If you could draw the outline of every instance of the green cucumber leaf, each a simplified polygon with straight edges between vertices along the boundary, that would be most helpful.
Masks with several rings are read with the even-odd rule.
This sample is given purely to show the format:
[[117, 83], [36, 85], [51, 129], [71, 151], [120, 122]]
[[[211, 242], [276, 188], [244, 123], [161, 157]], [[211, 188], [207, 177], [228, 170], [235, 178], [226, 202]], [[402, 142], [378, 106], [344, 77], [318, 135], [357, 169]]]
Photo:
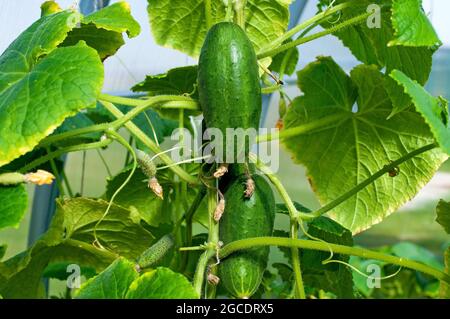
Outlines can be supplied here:
[[450, 202], [447, 202], [443, 200], [440, 200], [438, 205], [436, 209], [437, 215], [436, 221], [443, 227], [447, 234], [450, 234]]
[[144, 274], [135, 280], [130, 286], [126, 296], [127, 299], [195, 299], [199, 298], [196, 293], [193, 287], [186, 277], [167, 268], [159, 267], [157, 269]]
[[[305, 96], [295, 98], [284, 119], [286, 129], [323, 120], [330, 116], [338, 116], [334, 122], [299, 136], [286, 139], [284, 143], [296, 161], [306, 166], [314, 190], [322, 204], [326, 204], [342, 195], [391, 162], [414, 150], [434, 142], [432, 134], [420, 114], [413, 111], [405, 111], [387, 120], [392, 111], [392, 105], [383, 85], [383, 75], [373, 66], [362, 65], [355, 68], [349, 77], [331, 58], [321, 57], [298, 73], [298, 83]], [[379, 222], [392, 213], [416, 195], [419, 190], [432, 178], [440, 166], [449, 157], [436, 149], [420, 155], [402, 164], [400, 174], [393, 179], [388, 173], [334, 209], [331, 214], [336, 221], [354, 233], [364, 230]]]
[[[76, 114], [79, 110], [95, 105], [96, 98], [100, 91], [103, 80], [103, 66], [96, 52], [83, 43], [70, 47], [56, 49], [30, 69], [24, 69], [17, 64], [13, 66], [15, 61], [10, 59], [11, 52], [18, 50], [14, 42], [0, 58], [0, 74], [20, 73], [22, 77], [13, 79], [4, 89], [0, 88], [0, 134], [2, 138], [0, 142], [0, 167], [31, 150], [44, 138], [50, 134], [63, 122], [65, 118]], [[27, 30], [24, 35], [28, 36]], [[12, 80], [11, 76], [8, 80]]]
[[[156, 227], [163, 223], [171, 223], [171, 214], [170, 214], [162, 209], [163, 201], [154, 194], [148, 187], [148, 177], [145, 176], [140, 169], [137, 169], [133, 175], [130, 181], [118, 194], [115, 199], [115, 203], [128, 209], [134, 208], [138, 210], [141, 217], [147, 224]], [[115, 191], [120, 187], [130, 174], [131, 170], [127, 169], [117, 175], [108, 181], [105, 197], [110, 200]], [[164, 184], [162, 184], [166, 197], [169, 192], [169, 188]]]
[[171, 69], [166, 74], [152, 75], [147, 76], [145, 80], [135, 85], [132, 89], [133, 92], [147, 92], [147, 94], [151, 96], [162, 95], [182, 95], [191, 94], [196, 90], [197, 78], [197, 71], [198, 67], [196, 66], [188, 66]]
[[124, 299], [129, 287], [134, 280], [139, 277], [135, 268], [135, 264], [123, 258], [119, 258], [101, 273], [85, 282], [75, 294], [75, 299]]
[[437, 46], [442, 44], [433, 26], [423, 10], [422, 5], [422, 0], [392, 0], [392, 23], [394, 30], [395, 39], [391, 40], [388, 44], [390, 46], [398, 45], [409, 46], [415, 46], [413, 47], [422, 46], [427, 47]]
[[92, 244], [94, 240], [93, 233], [94, 226], [103, 215], [107, 207], [107, 202], [100, 200], [94, 200], [83, 198], [74, 199], [58, 200], [58, 208], [48, 231], [28, 250], [0, 264], [0, 293], [6, 298], [36, 298], [43, 297], [41, 286], [41, 279], [45, 270], [49, 264], [68, 262], [79, 265], [82, 270], [86, 267], [94, 269], [97, 273], [101, 272], [119, 256], [135, 259], [148, 247], [153, 243], [154, 239], [153, 235], [141, 226], [139, 217], [127, 210], [113, 204], [108, 214], [98, 226], [97, 235], [100, 242], [107, 250], [99, 249]]
[[420, 85], [415, 81], [411, 79], [401, 71], [395, 70], [391, 72], [391, 77], [398, 82], [397, 83], [403, 87], [405, 91], [411, 98], [418, 112], [422, 115], [429, 126], [436, 140], [443, 151], [450, 155], [450, 130], [448, 114], [448, 102], [444, 99], [440, 97], [436, 98], [431, 95]]
[[[385, 69], [385, 74], [389, 74], [392, 70], [397, 69], [403, 72], [413, 79], [424, 85], [427, 81], [431, 72], [433, 48], [420, 46], [416, 47], [408, 47], [400, 45], [390, 46], [389, 42], [395, 38], [392, 23], [393, 16], [391, 10], [392, 0], [382, 0], [378, 4], [381, 9], [381, 23], [380, 28], [368, 28], [366, 23], [362, 23], [358, 25], [351, 26], [334, 33], [352, 53], [359, 61], [369, 65], [376, 65], [381, 69]], [[388, 78], [385, 82], [385, 86], [394, 106], [390, 115], [390, 117], [410, 107], [411, 102], [400, 87], [393, 81]], [[360, 0], [349, 8], [343, 9], [337, 23], [344, 21], [367, 12], [367, 8], [374, 2], [370, 0]], [[411, 29], [411, 37], [419, 38], [421, 35], [415, 34], [421, 30]], [[321, 25], [327, 29], [333, 25], [329, 22], [326, 22]], [[346, 0], [335, 0], [334, 5], [346, 2]], [[329, 4], [331, 0], [324, 0], [322, 4]], [[400, 18], [400, 14], [394, 14]]]
[[[269, 69], [280, 74], [282, 70], [284, 74], [291, 75], [295, 72], [299, 58], [299, 51], [297, 47], [295, 47], [278, 54], [273, 57]], [[284, 42], [287, 43], [293, 41], [291, 40]]]
[[98, 27], [103, 29], [120, 33], [126, 32], [130, 39], [139, 35], [141, 30], [139, 23], [132, 17], [131, 12], [130, 5], [125, 1], [119, 1], [89, 15], [84, 18], [82, 22], [87, 24], [92, 23]]
[[14, 186], [0, 186], [0, 229], [8, 227], [17, 227], [24, 216], [27, 210], [28, 202], [28, 196], [24, 184]]
[[[131, 259], [137, 258], [142, 252], [154, 242], [154, 236], [140, 225], [140, 216], [120, 206], [114, 204], [97, 228], [97, 238], [104, 247], [116, 253], [121, 256]], [[64, 223], [66, 236], [79, 241], [90, 243], [94, 242], [94, 227], [104, 214], [108, 206], [108, 202], [101, 200], [96, 200], [84, 198], [65, 199], [58, 200], [58, 208], [64, 216]]]
[[64, 234], [64, 214], [60, 209], [56, 214], [48, 231], [30, 248], [24, 252], [0, 264], [0, 293], [6, 298], [40, 298], [44, 297], [44, 291], [42, 288], [42, 275], [48, 264], [67, 261], [82, 266], [89, 266], [100, 272], [114, 260], [113, 255], [102, 250], [95, 248], [93, 245], [74, 240], [69, 240]]
[[[301, 250], [302, 270], [304, 275], [305, 285], [321, 290], [332, 293], [339, 298], [354, 298], [353, 287], [353, 281], [352, 274], [348, 267], [339, 263], [332, 263], [325, 265], [321, 263], [330, 257], [330, 252], [325, 252]], [[326, 217], [322, 216], [308, 223], [308, 233], [312, 236], [320, 239], [326, 242], [348, 246], [353, 246], [353, 239], [350, 231], [334, 221]], [[334, 254], [331, 260], [336, 260], [348, 263], [350, 258], [344, 255]]]
[[82, 40], [97, 51], [101, 58], [103, 60], [110, 56], [114, 55], [121, 46], [125, 43], [123, 38], [122, 33], [126, 32], [130, 38], [136, 37], [140, 32], [140, 26], [136, 20], [132, 17], [128, 2], [117, 2], [87, 16], [82, 19], [80, 27], [74, 29], [70, 32], [62, 45], [67, 46], [73, 45]]
[[[158, 44], [176, 49], [193, 57], [198, 56], [205, 37], [207, 32], [205, 13], [206, 0], [148, 0], [148, 10], [153, 36]], [[246, 30], [249, 37], [253, 43], [257, 52], [263, 47], [267, 45], [285, 33], [289, 20], [289, 4], [293, 1], [289, 0], [282, 1], [264, 0], [247, 0], [245, 11], [246, 19]], [[223, 1], [210, 1], [211, 5], [212, 24], [225, 20], [226, 7]]]
[[[191, 95], [194, 99], [198, 98], [197, 85], [197, 71], [198, 67], [195, 65], [193, 66], [188, 66], [171, 69], [166, 74], [152, 75], [147, 76], [145, 80], [135, 85], [131, 90], [135, 92], [146, 92], [149, 96], [162, 95]], [[179, 110], [163, 109], [157, 109], [157, 113], [163, 118], [169, 119], [172, 121], [179, 121]], [[186, 126], [190, 125], [189, 116], [196, 116], [202, 113], [200, 111], [184, 110], [185, 122]], [[177, 126], [172, 128], [172, 132], [174, 128], [179, 127]]]

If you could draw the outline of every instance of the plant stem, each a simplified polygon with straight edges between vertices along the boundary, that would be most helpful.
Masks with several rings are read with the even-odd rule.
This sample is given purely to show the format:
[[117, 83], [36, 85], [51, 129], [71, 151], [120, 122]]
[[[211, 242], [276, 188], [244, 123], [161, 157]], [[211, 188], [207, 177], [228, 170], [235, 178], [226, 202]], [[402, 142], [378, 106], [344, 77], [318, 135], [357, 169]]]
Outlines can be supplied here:
[[292, 37], [299, 32], [304, 29], [328, 16], [333, 14], [348, 7], [353, 4], [350, 2], [347, 2], [340, 4], [326, 10], [305, 21], [301, 23], [289, 30], [284, 34], [272, 42], [267, 48], [274, 48], [280, 45], [285, 41]]
[[433, 143], [420, 148], [413, 151], [405, 155], [399, 159], [390, 163], [364, 181], [359, 184], [346, 193], [334, 200], [328, 204], [315, 211], [310, 214], [313, 217], [318, 217], [328, 212], [350, 198], [369, 185], [375, 181], [379, 178], [393, 170], [401, 164], [421, 154], [431, 150], [438, 147], [437, 143]]
[[236, 13], [236, 21], [239, 26], [244, 30], [245, 30], [245, 8], [247, 0], [235, 0], [234, 8]]
[[[194, 185], [198, 184], [198, 180], [180, 167], [175, 164], [171, 158], [167, 155], [162, 153], [162, 151], [159, 146], [132, 122], [128, 122], [124, 125], [130, 132], [132, 134], [149, 148], [149, 149], [156, 154], [159, 154], [159, 158], [177, 175], [182, 179], [189, 183]], [[108, 111], [110, 111], [113, 115], [119, 119], [125, 116], [114, 104], [104, 101], [100, 101]]]
[[[306, 299], [306, 295], [304, 287], [302, 275], [300, 262], [299, 249], [295, 247], [291, 247], [291, 253], [292, 263], [295, 281], [295, 295], [297, 299]], [[291, 228], [290, 235], [292, 239], [298, 239], [298, 222], [294, 220], [291, 220], [290, 227]]]
[[307, 37], [297, 39], [291, 42], [289, 42], [276, 48], [265, 51], [257, 55], [258, 59], [262, 59], [266, 57], [274, 56], [280, 53], [302, 44], [306, 43], [325, 36], [334, 33], [350, 26], [358, 24], [366, 20], [372, 13], [365, 13], [345, 21], [337, 25]]
[[336, 122], [343, 120], [350, 117], [351, 113], [346, 114], [344, 113], [339, 113], [324, 117], [316, 121], [313, 121], [306, 124], [291, 128], [280, 130], [282, 131], [257, 136], [256, 143], [267, 142], [277, 139], [284, 139], [294, 137], [300, 135], [309, 133], [317, 129], [322, 129], [331, 124], [336, 124]]
[[298, 211], [295, 206], [287, 191], [277, 176], [263, 163], [253, 154], [250, 154], [249, 157], [251, 162], [255, 163], [257, 168], [268, 178], [277, 190], [280, 195], [285, 203], [289, 213], [291, 220], [296, 222], [300, 219], [310, 220], [314, 218], [309, 214], [303, 213]]
[[[60, 196], [63, 197], [65, 196], [65, 192], [63, 184], [61, 180], [61, 178], [54, 160], [53, 158], [49, 160], [51, 167], [51, 168], [55, 177], [56, 183], [59, 190]], [[50, 154], [50, 151], [48, 147], [47, 150], [47, 154]]]
[[261, 93], [264, 94], [270, 94], [280, 90], [282, 86], [283, 85], [277, 84], [272, 86], [261, 88]]
[[[109, 177], [112, 178], [113, 176], [108, 164], [106, 160], [103, 155], [99, 149], [96, 149], [97, 153], [103, 164]], [[129, 153], [130, 152], [127, 152], [127, 156]]]
[[104, 123], [100, 124], [94, 125], [88, 127], [72, 130], [68, 132], [53, 135], [46, 138], [40, 143], [39, 142], [38, 148], [42, 148], [59, 141], [64, 141], [74, 137], [91, 133], [104, 131], [110, 127], [110, 123]]
[[61, 171], [61, 176], [64, 181], [64, 183], [68, 192], [68, 193], [71, 198], [75, 196], [74, 195], [72, 188], [70, 184], [70, 182], [65, 172], [65, 171], [64, 167]]
[[25, 173], [40, 165], [45, 163], [50, 160], [57, 158], [64, 154], [72, 152], [82, 151], [100, 148], [104, 147], [110, 144], [113, 140], [107, 139], [102, 141], [86, 144], [81, 144], [59, 149], [55, 151], [37, 159], [28, 164], [20, 169], [20, 172]]
[[345, 246], [317, 241], [296, 239], [277, 237], [260, 237], [256, 238], [250, 238], [236, 241], [227, 245], [220, 250], [219, 258], [224, 258], [234, 252], [241, 250], [252, 248], [256, 246], [273, 246], [297, 248], [329, 252], [330, 248], [335, 253], [361, 257], [367, 259], [373, 259], [382, 261], [425, 273], [447, 283], [450, 283], [450, 276], [442, 271], [418, 262], [378, 252], [356, 247]]
[[160, 104], [157, 108], [176, 109], [180, 109], [199, 110], [199, 106], [197, 102], [191, 98], [186, 96], [174, 95], [160, 95], [151, 97], [144, 99], [138, 99], [122, 97], [105, 94], [100, 94], [98, 98], [100, 100], [106, 101], [115, 104], [124, 105], [132, 107], [138, 107], [142, 108], [140, 112], [144, 109], [146, 109], [155, 105]]
[[217, 246], [219, 239], [219, 230], [218, 223], [214, 219], [214, 211], [216, 207], [217, 203], [217, 194], [215, 188], [208, 188], [207, 193], [208, 202], [209, 222], [209, 230], [208, 241], [211, 245], [200, 257], [196, 270], [194, 277], [193, 285], [195, 290], [200, 297], [202, 294], [202, 288], [205, 281], [205, 274], [208, 264], [209, 260], [216, 255], [216, 251], [215, 247]]

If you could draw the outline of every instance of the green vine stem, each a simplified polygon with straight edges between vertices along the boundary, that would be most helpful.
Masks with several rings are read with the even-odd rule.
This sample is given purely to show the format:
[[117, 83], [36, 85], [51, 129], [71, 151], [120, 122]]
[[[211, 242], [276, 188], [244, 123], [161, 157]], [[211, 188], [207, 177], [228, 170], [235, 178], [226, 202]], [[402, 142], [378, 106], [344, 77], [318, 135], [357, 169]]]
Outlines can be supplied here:
[[267, 142], [278, 139], [285, 139], [293, 137], [300, 135], [309, 133], [317, 129], [322, 129], [328, 125], [336, 126], [338, 122], [349, 118], [351, 116], [350, 112], [349, 114], [340, 113], [327, 116], [315, 121], [306, 124], [291, 128], [286, 129], [273, 133], [266, 134], [257, 136], [256, 143]]
[[309, 240], [295, 239], [279, 237], [259, 237], [257, 238], [251, 238], [235, 241], [225, 246], [220, 250], [219, 257], [224, 258], [236, 251], [247, 249], [257, 246], [273, 246], [315, 250], [329, 252], [330, 248], [336, 253], [361, 257], [361, 258], [378, 260], [410, 269], [422, 272], [447, 283], [450, 284], [450, 275], [447, 274], [439, 270], [421, 263], [403, 258], [401, 258], [386, 254], [357, 247], [353, 247], [315, 241]]
[[[167, 154], [163, 153], [159, 146], [140, 129], [132, 122], [128, 122], [124, 125], [129, 131], [133, 135], [143, 143], [153, 152], [159, 155], [160, 160], [170, 167], [171, 170], [182, 179], [190, 184], [194, 185], [198, 184], [198, 180], [173, 162], [173, 161]], [[114, 104], [106, 101], [100, 101], [108, 111], [110, 111], [115, 117], [119, 119], [125, 116]]]
[[256, 58], [261, 59], [268, 57], [274, 56], [280, 53], [302, 44], [306, 43], [336, 32], [353, 25], [356, 25], [366, 20], [373, 13], [365, 13], [345, 21], [339, 24], [317, 33], [307, 37], [297, 39], [291, 42], [282, 45], [276, 48], [261, 52]]
[[247, 0], [234, 0], [234, 9], [236, 13], [236, 21], [239, 26], [243, 29], [245, 30], [245, 8]]
[[216, 207], [217, 203], [217, 192], [215, 187], [210, 186], [207, 191], [208, 206], [209, 218], [209, 231], [208, 240], [209, 244], [208, 247], [200, 257], [197, 266], [196, 270], [194, 275], [193, 286], [199, 297], [202, 296], [203, 286], [205, 282], [205, 275], [209, 260], [215, 256], [217, 252], [217, 247], [219, 240], [219, 228], [218, 224], [214, 219], [214, 211]]
[[82, 144], [71, 146], [57, 150], [35, 160], [21, 168], [19, 172], [24, 173], [31, 171], [34, 167], [35, 168], [49, 161], [59, 157], [65, 154], [73, 152], [91, 150], [105, 147], [113, 141], [110, 139], [104, 139], [104, 140], [97, 142], [85, 144]]
[[300, 219], [309, 220], [315, 218], [309, 214], [303, 213], [298, 211], [295, 206], [287, 191], [277, 176], [263, 163], [259, 160], [255, 154], [250, 154], [249, 158], [251, 162], [256, 164], [256, 166], [263, 174], [267, 176], [267, 177], [274, 186], [282, 198], [285, 203], [289, 213], [291, 220], [296, 222]]
[[[299, 253], [299, 249], [291, 246], [291, 254], [292, 264], [294, 275], [295, 281], [295, 294], [296, 298], [301, 299], [306, 299], [306, 295], [304, 287], [301, 269], [300, 258]], [[299, 224], [295, 221], [291, 220], [290, 227], [290, 234], [291, 238], [296, 239], [298, 238], [298, 228]]]
[[278, 38], [265, 48], [265, 50], [274, 48], [280, 45], [287, 40], [292, 37], [299, 32], [307, 28], [311, 25], [315, 24], [319, 21], [335, 13], [353, 5], [350, 1], [332, 7], [297, 25]]
[[386, 165], [380, 170], [356, 186], [346, 193], [334, 200], [328, 204], [313, 212], [310, 215], [314, 217], [318, 217], [330, 211], [334, 208], [347, 200], [372, 183], [384, 175], [395, 169], [400, 165], [405, 162], [421, 154], [434, 149], [438, 147], [437, 143], [433, 143], [420, 148], [413, 151], [405, 155], [399, 159], [390, 163], [391, 164]]

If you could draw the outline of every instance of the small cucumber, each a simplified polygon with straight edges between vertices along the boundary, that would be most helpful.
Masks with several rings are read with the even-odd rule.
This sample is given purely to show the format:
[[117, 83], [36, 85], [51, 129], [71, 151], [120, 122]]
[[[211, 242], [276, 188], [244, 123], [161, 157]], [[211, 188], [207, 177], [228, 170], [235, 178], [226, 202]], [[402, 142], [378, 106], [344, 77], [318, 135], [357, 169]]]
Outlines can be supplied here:
[[[276, 210], [275, 199], [271, 187], [264, 178], [258, 175], [251, 175], [254, 181], [256, 186], [253, 196], [248, 199], [244, 198], [245, 183], [247, 179], [245, 175], [241, 175], [228, 187], [225, 193], [226, 207], [220, 223], [220, 239], [226, 244], [237, 240], [254, 237], [271, 236], [273, 231]], [[264, 272], [267, 266], [269, 251], [269, 247], [257, 247], [237, 252], [221, 261], [219, 268], [219, 275], [221, 282], [231, 295], [240, 298], [250, 298], [257, 290], [262, 280]]]
[[169, 234], [162, 237], [154, 244], [142, 253], [139, 258], [137, 263], [140, 269], [148, 268], [153, 266], [162, 260], [162, 259], [174, 245], [173, 235]]
[[[234, 129], [247, 129], [252, 128], [256, 130], [259, 126], [262, 99], [258, 65], [256, 55], [253, 47], [245, 32], [236, 24], [229, 22], [222, 22], [213, 26], [208, 33], [201, 51], [198, 70], [199, 98], [207, 128], [220, 130], [224, 137], [223, 142], [227, 142], [227, 128]], [[227, 158], [233, 158], [234, 162], [239, 158], [248, 154], [250, 144], [247, 138], [245, 142], [223, 144], [224, 154], [220, 161], [225, 163]], [[231, 146], [235, 152], [231, 154]], [[228, 138], [233, 138], [230, 133]]]

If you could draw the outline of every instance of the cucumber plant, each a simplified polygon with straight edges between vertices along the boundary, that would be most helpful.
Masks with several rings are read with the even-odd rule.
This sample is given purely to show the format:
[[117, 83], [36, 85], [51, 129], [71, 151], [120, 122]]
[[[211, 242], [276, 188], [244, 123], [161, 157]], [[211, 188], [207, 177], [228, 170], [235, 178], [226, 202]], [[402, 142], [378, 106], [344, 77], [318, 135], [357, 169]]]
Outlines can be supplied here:
[[[50, 227], [30, 248], [8, 259], [7, 246], [0, 245], [0, 297], [5, 298], [46, 298], [41, 278], [64, 279], [67, 265], [78, 264], [88, 281], [63, 293], [66, 298], [347, 298], [450, 297], [449, 250], [441, 254], [444, 264], [433, 253], [409, 242], [375, 249], [354, 246], [354, 236], [383, 221], [418, 193], [450, 156], [450, 132], [447, 100], [433, 96], [424, 89], [432, 68], [432, 56], [442, 45], [419, 0], [381, 0], [374, 4], [367, 0], [317, 0], [318, 13], [288, 30], [290, 0], [148, 0], [149, 19], [155, 42], [199, 59], [198, 65], [182, 66], [158, 75], [150, 75], [131, 89], [143, 95], [136, 99], [101, 93], [104, 77], [104, 61], [114, 55], [125, 43], [124, 36], [135, 38], [141, 31], [128, 3], [122, 0], [85, 17], [73, 8], [63, 9], [53, 0], [42, 4], [42, 16], [14, 40], [0, 57], [0, 229], [19, 225], [27, 210], [27, 184], [41, 185], [56, 182], [60, 195]], [[180, 146], [190, 134], [217, 129], [229, 146], [227, 129], [257, 129], [261, 120], [261, 97], [265, 94], [280, 94], [279, 117], [275, 132], [256, 136], [255, 143], [281, 141], [296, 163], [304, 166], [321, 206], [314, 211], [301, 205], [299, 195], [288, 191], [278, 176], [255, 153], [249, 140], [239, 144], [232, 139], [233, 153], [220, 161], [215, 153], [200, 157], [194, 149], [185, 160], [178, 161], [160, 143], [177, 128]], [[99, 152], [105, 165], [117, 158], [104, 158], [102, 151], [114, 143], [124, 147], [127, 157], [120, 172], [111, 172], [103, 197], [89, 198], [74, 192], [60, 159], [72, 152]], [[301, 45], [329, 35], [338, 37], [360, 63], [347, 74], [331, 57], [318, 57], [295, 74], [302, 96], [289, 96], [282, 84], [296, 72]], [[443, 199], [436, 208], [437, 221], [449, 234], [450, 204]], [[202, 131], [194, 125], [193, 117], [204, 115]], [[381, 282], [380, 290], [367, 283], [373, 280]], [[376, 277], [366, 272], [376, 266], [379, 271]], [[214, 141], [203, 140], [206, 150]]]

